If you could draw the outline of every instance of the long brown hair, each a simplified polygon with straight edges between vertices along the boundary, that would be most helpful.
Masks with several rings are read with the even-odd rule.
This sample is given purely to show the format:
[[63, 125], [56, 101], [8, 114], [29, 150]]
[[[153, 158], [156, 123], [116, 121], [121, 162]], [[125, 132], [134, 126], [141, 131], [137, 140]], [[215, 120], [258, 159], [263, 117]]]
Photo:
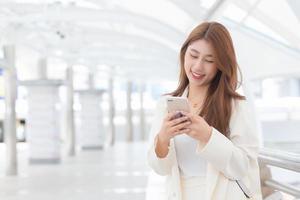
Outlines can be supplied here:
[[239, 69], [231, 37], [227, 29], [222, 24], [215, 22], [204, 22], [193, 29], [182, 46], [180, 52], [180, 70], [179, 83], [177, 89], [168, 94], [174, 96], [181, 96], [189, 83], [184, 67], [184, 59], [186, 51], [189, 45], [196, 40], [203, 39], [212, 44], [216, 54], [215, 60], [218, 71], [210, 84], [200, 114], [207, 122], [211, 126], [215, 128], [223, 134], [228, 137], [230, 133], [229, 126], [230, 119], [232, 112], [232, 99], [244, 99], [246, 98], [235, 91], [238, 87], [238, 77], [237, 72]]

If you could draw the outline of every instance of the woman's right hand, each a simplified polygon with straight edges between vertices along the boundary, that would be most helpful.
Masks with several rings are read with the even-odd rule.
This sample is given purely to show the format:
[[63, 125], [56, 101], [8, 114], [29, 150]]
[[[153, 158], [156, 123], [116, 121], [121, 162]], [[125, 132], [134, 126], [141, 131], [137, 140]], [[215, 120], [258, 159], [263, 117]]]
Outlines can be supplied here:
[[[169, 144], [171, 138], [172, 138], [175, 136], [183, 133], [189, 131], [189, 129], [185, 128], [185, 127], [191, 123], [188, 117], [184, 115], [183, 115], [177, 111], [173, 112], [171, 112], [167, 114], [163, 121], [161, 128], [158, 134], [158, 140], [163, 144]], [[177, 117], [175, 116], [179, 114], [181, 114], [181, 117]]]

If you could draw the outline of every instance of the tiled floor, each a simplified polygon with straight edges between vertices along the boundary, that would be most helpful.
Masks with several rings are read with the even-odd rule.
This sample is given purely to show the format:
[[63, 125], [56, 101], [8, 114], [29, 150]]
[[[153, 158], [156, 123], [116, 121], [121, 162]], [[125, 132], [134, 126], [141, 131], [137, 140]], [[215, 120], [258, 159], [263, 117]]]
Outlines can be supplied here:
[[147, 177], [149, 169], [146, 164], [146, 152], [145, 143], [123, 143], [119, 142], [113, 147], [108, 148], [104, 150], [84, 151], [79, 151], [75, 157], [64, 157], [61, 164], [51, 165], [32, 165], [28, 164], [28, 157], [27, 155], [28, 149], [26, 145], [22, 144], [18, 146], [19, 156], [19, 175], [11, 177], [4, 176], [4, 152], [4, 146], [0, 147], [0, 200], [107, 200], [141, 200], [145, 199], [145, 194], [147, 182]]
[[[28, 165], [28, 146], [23, 143], [18, 144], [18, 167], [19, 171], [18, 176], [4, 176], [4, 162], [5, 150], [3, 144], [0, 144], [0, 200], [160, 200], [164, 199], [164, 189], [163, 185], [164, 177], [159, 176], [149, 169], [146, 162], [146, 143], [142, 142], [127, 143], [125, 142], [118, 142], [112, 147], [101, 150], [77, 151], [77, 155], [73, 157], [62, 156], [62, 162], [58, 164], [47, 165], [43, 164]], [[295, 199], [291, 197], [285, 196], [286, 200]]]

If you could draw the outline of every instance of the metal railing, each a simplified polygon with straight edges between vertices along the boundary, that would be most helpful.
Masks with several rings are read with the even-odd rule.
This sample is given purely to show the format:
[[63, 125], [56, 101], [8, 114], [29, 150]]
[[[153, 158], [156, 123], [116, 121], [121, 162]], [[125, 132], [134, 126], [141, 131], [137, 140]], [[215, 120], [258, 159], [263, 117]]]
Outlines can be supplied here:
[[[300, 155], [294, 153], [271, 149], [270, 149], [265, 148], [260, 151], [259, 157], [259, 161], [264, 164], [281, 168], [296, 172], [300, 172]], [[281, 183], [277, 181], [270, 179], [264, 182], [265, 185], [276, 190], [289, 194], [296, 197], [296, 198], [300, 198], [300, 188], [298, 188], [292, 185], [284, 183]]]

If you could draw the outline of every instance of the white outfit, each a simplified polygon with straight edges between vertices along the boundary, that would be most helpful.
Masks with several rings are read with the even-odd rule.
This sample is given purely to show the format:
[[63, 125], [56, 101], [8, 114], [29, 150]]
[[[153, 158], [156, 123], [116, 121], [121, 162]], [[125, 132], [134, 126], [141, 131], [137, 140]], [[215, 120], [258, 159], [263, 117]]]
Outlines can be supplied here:
[[[206, 177], [204, 193], [201, 189], [201, 200], [242, 200], [247, 198], [238, 186], [235, 180], [242, 181], [252, 193], [252, 200], [262, 200], [261, 196], [259, 170], [257, 159], [260, 142], [255, 119], [253, 113], [249, 108], [246, 100], [235, 100], [233, 103], [233, 110], [229, 125], [230, 131], [229, 139], [213, 127], [211, 138], [206, 144], [198, 141], [196, 145], [195, 154], [206, 160]], [[158, 174], [165, 177], [166, 199], [171, 200], [195, 200], [192, 198], [198, 194], [198, 189], [194, 190], [190, 190], [189, 196], [186, 196], [188, 190], [184, 183], [183, 178], [180, 174], [179, 163], [183, 159], [176, 151], [174, 138], [170, 140], [169, 152], [165, 158], [158, 158], [155, 152], [155, 147], [157, 139], [156, 135], [160, 130], [163, 119], [167, 113], [165, 98], [162, 98], [159, 102], [150, 133], [148, 155], [148, 162], [151, 168]], [[187, 165], [181, 163], [180, 166], [185, 174], [185, 169], [189, 172], [195, 173], [194, 169], [187, 164]], [[201, 175], [201, 170], [198, 171]]]
[[207, 163], [206, 160], [201, 157], [201, 155], [197, 155], [196, 152], [197, 144], [197, 140], [196, 140], [184, 134], [180, 135], [174, 136], [174, 141], [179, 170], [181, 179], [180, 180], [181, 184], [182, 198], [184, 200], [202, 200], [205, 192], [206, 172], [206, 167]]
[[180, 175], [183, 177], [198, 177], [196, 176], [205, 177], [206, 175], [206, 160], [201, 157], [201, 155], [197, 155], [196, 150], [198, 141], [185, 134], [181, 134], [183, 135], [178, 135], [174, 137], [175, 148], [178, 165], [180, 171]]
[[205, 196], [206, 178], [206, 177], [201, 176], [203, 177], [181, 177], [180, 181], [181, 183], [182, 199], [185, 200], [203, 200]]

